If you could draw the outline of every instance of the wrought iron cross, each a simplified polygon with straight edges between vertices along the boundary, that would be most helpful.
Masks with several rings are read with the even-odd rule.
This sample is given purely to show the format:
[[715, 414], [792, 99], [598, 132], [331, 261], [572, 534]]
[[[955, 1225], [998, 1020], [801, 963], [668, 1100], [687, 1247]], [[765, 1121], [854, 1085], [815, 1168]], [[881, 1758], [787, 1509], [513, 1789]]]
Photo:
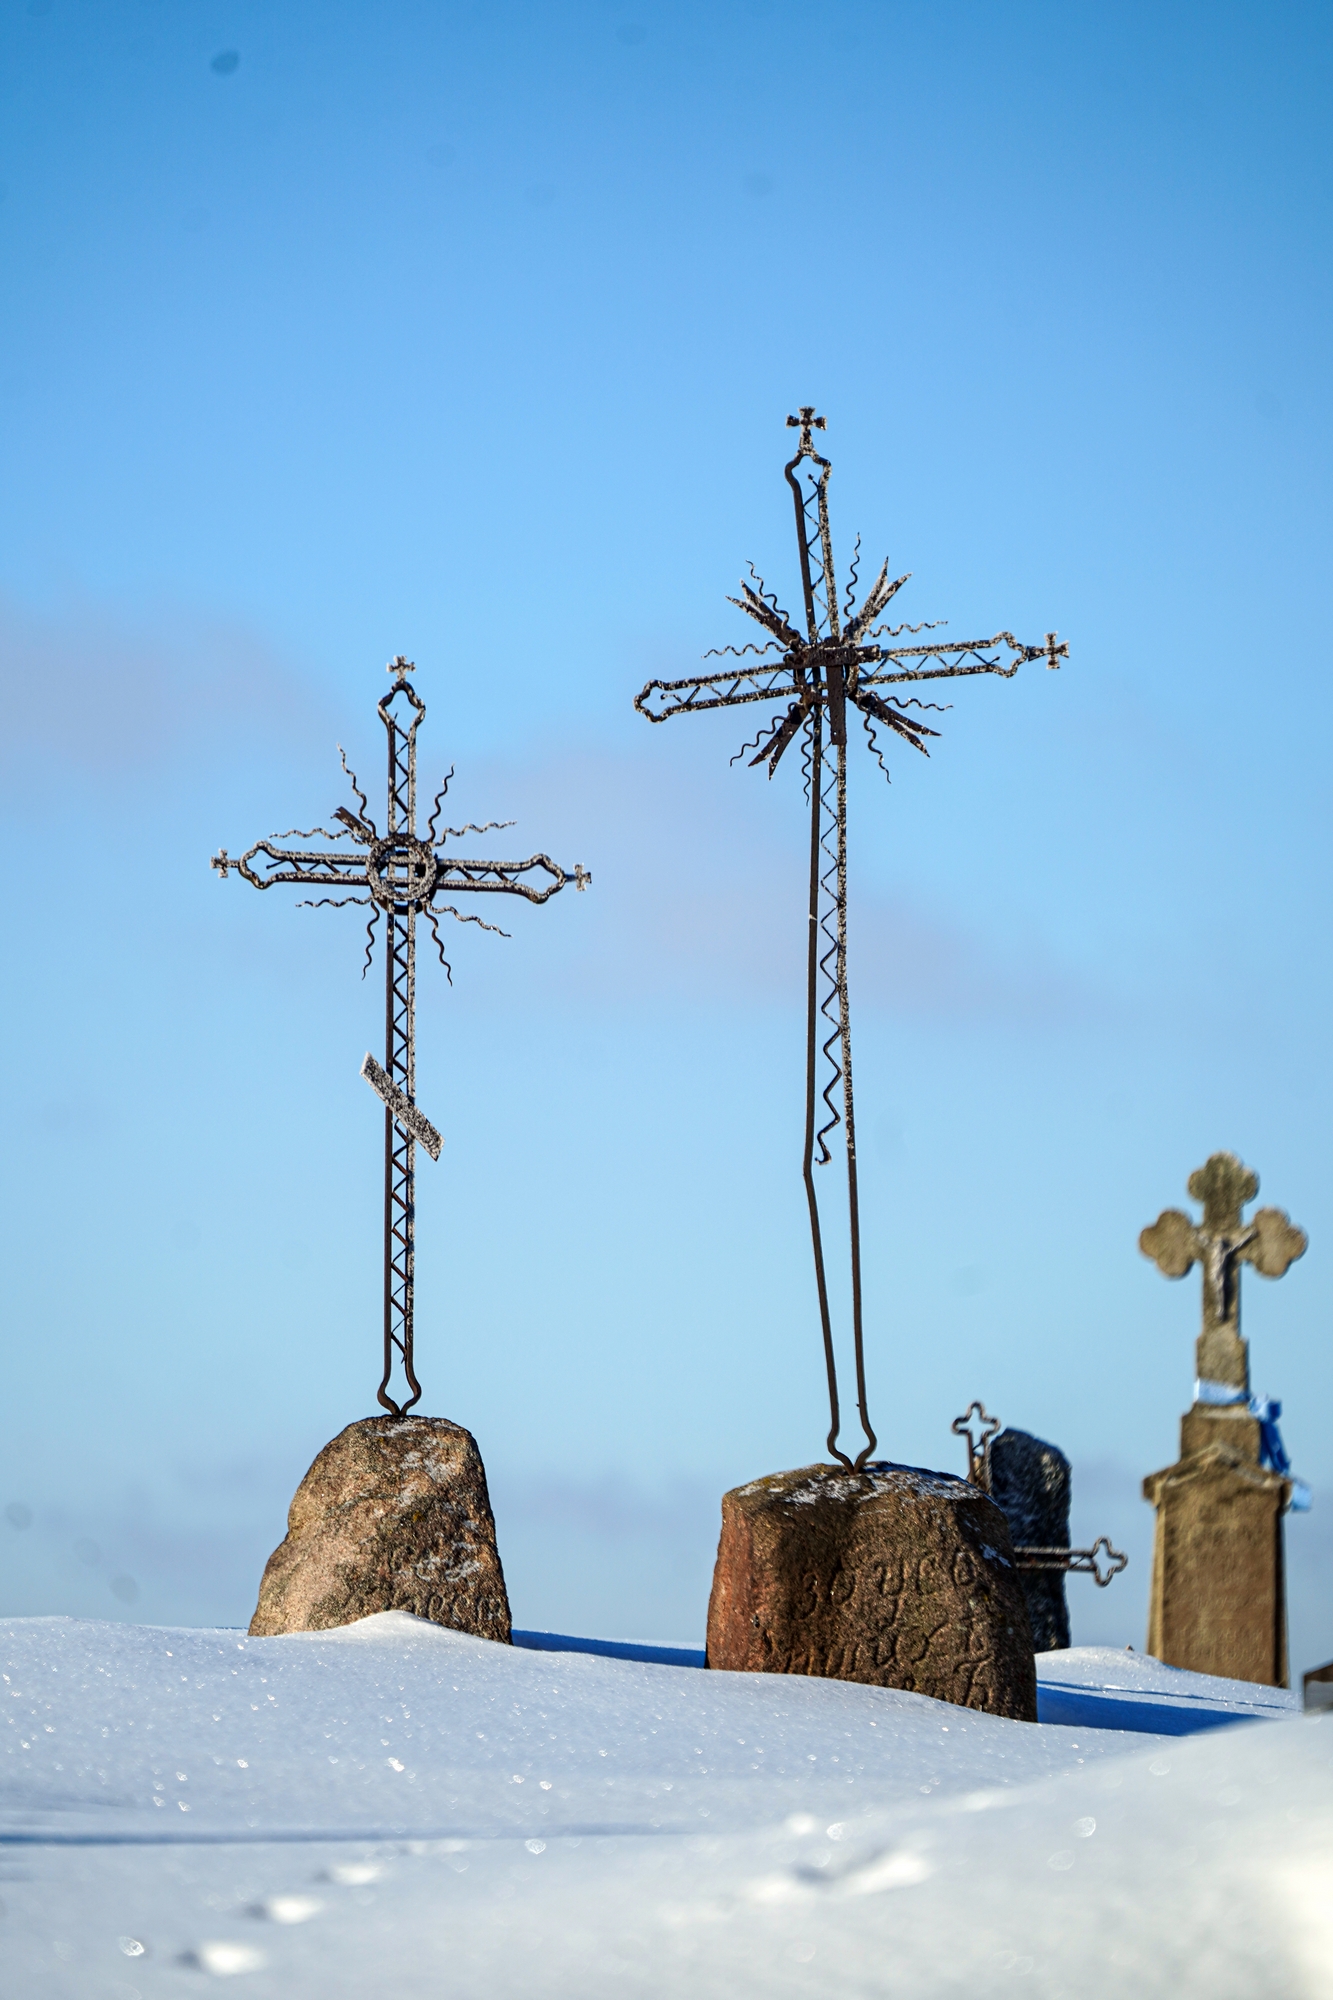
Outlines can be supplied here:
[[[935, 628], [935, 624], [891, 627], [876, 623], [909, 576], [889, 580], [887, 560], [858, 610], [854, 605], [860, 540], [856, 542], [846, 599], [840, 609], [828, 509], [829, 460], [815, 449], [812, 433], [826, 424], [808, 405], [786, 423], [800, 432], [797, 452], [784, 469], [794, 502], [805, 628], [802, 633], [754, 571], [733, 602], [767, 631], [767, 643], [715, 649], [704, 658], [755, 655], [755, 663], [670, 681], [651, 680], [635, 699], [635, 707], [655, 724], [682, 713], [777, 701], [785, 705], [740, 753], [773, 776], [785, 752], [799, 735], [811, 809], [807, 978], [807, 1053], [803, 1165], [831, 1412], [829, 1453], [849, 1468], [862, 1469], [878, 1443], [868, 1417], [864, 1366], [859, 1214], [847, 962], [847, 730], [849, 707], [859, 711], [873, 752], [888, 777], [876, 736], [876, 723], [928, 755], [923, 738], [940, 733], [908, 710], [936, 706], [877, 692], [887, 685], [984, 674], [1012, 677], [1021, 662], [1043, 659], [1054, 669], [1069, 650], [1050, 632], [1042, 646], [1024, 645], [1004, 630], [985, 640], [893, 646], [882, 641]], [[852, 1321], [858, 1411], [866, 1442], [854, 1462], [838, 1447], [839, 1399], [823, 1246], [813, 1167], [831, 1160], [827, 1137], [841, 1122], [844, 1128], [849, 1208]], [[821, 1094], [828, 1116], [818, 1125], [817, 1076], [821, 1016], [829, 1031], [821, 1046], [831, 1072]], [[833, 1101], [841, 1083], [842, 1109]]]
[[[305, 899], [307, 906], [360, 904], [370, 907], [363, 978], [371, 963], [376, 925], [383, 914], [386, 932], [385, 1060], [383, 1068], [367, 1054], [361, 1072], [385, 1103], [384, 1258], [384, 1356], [378, 1403], [396, 1416], [412, 1408], [422, 1395], [413, 1361], [415, 1236], [415, 1147], [418, 1140], [437, 1159], [443, 1141], [415, 1103], [415, 932], [418, 913], [429, 921], [441, 961], [452, 978], [436, 921], [441, 913], [505, 936], [505, 932], [436, 898], [461, 892], [516, 895], [541, 905], [571, 882], [581, 892], [592, 878], [579, 864], [570, 873], [541, 852], [521, 861], [468, 860], [442, 850], [446, 839], [498, 829], [512, 821], [439, 828], [436, 824], [453, 770], [436, 797], [424, 840], [418, 837], [416, 819], [416, 736], [426, 708], [407, 677], [414, 664], [399, 655], [388, 665], [395, 684], [376, 706], [388, 737], [387, 812], [382, 834], [369, 814], [367, 797], [339, 751], [360, 810], [335, 809], [340, 831], [295, 829], [259, 842], [237, 859], [222, 849], [211, 863], [224, 880], [232, 869], [261, 891], [280, 883], [350, 890], [346, 895]], [[283, 847], [280, 840], [314, 838], [351, 844], [311, 850]], [[410, 1393], [401, 1403], [388, 1392], [397, 1360]], [[259, 872], [249, 864], [263, 856]]]
[[1203, 1271], [1203, 1324], [1196, 1346], [1197, 1400], [1214, 1403], [1236, 1401], [1249, 1392], [1248, 1350], [1240, 1331], [1240, 1266], [1247, 1261], [1264, 1277], [1279, 1279], [1309, 1245], [1305, 1232], [1292, 1224], [1285, 1212], [1271, 1206], [1256, 1210], [1247, 1224], [1241, 1211], [1259, 1192], [1259, 1178], [1232, 1153], [1218, 1152], [1188, 1178], [1188, 1193], [1204, 1207], [1203, 1219], [1197, 1225], [1184, 1211], [1169, 1209], [1139, 1235], [1139, 1248], [1168, 1278], [1183, 1278], [1197, 1260]]

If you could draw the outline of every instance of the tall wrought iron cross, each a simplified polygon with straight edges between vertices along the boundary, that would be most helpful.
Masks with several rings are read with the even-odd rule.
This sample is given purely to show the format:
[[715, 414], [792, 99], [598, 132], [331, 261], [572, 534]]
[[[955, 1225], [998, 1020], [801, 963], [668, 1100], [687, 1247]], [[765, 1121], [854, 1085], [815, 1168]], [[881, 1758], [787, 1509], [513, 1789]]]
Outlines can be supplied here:
[[[412, 1409], [422, 1394], [414, 1369], [415, 1147], [418, 1140], [437, 1159], [443, 1142], [415, 1102], [415, 938], [418, 913], [430, 923], [441, 961], [452, 978], [437, 924], [440, 913], [506, 936], [499, 928], [436, 898], [445, 893], [513, 894], [542, 905], [571, 882], [581, 892], [592, 880], [580, 864], [568, 872], [542, 852], [521, 861], [470, 860], [442, 851], [445, 840], [497, 829], [512, 821], [439, 828], [436, 823], [453, 771], [437, 795], [424, 839], [418, 837], [416, 819], [416, 734], [427, 710], [408, 677], [414, 664], [399, 655], [388, 665], [395, 684], [376, 706], [388, 737], [387, 813], [382, 834], [369, 814], [367, 797], [339, 751], [360, 810], [335, 809], [340, 831], [296, 829], [258, 842], [238, 859], [221, 850], [211, 863], [224, 880], [232, 869], [261, 891], [280, 883], [350, 890], [346, 895], [306, 899], [306, 906], [362, 904], [370, 907], [363, 978], [371, 963], [376, 925], [383, 914], [386, 929], [385, 1056], [383, 1068], [367, 1054], [361, 1072], [385, 1103], [384, 1250], [384, 1357], [377, 1402], [395, 1416]], [[310, 850], [281, 847], [282, 840], [315, 838], [351, 844]], [[397, 1361], [410, 1393], [400, 1402], [389, 1392]]]
[[[1025, 645], [1004, 630], [987, 639], [892, 646], [881, 642], [935, 628], [935, 624], [889, 627], [876, 623], [909, 575], [890, 581], [887, 560], [858, 610], [854, 606], [860, 540], [853, 557], [846, 599], [840, 610], [828, 509], [830, 461], [815, 449], [812, 432], [825, 430], [825, 420], [808, 405], [786, 423], [799, 431], [798, 449], [784, 470], [794, 501], [804, 612], [803, 634], [754, 571], [733, 602], [768, 632], [767, 643], [714, 649], [706, 658], [754, 654], [755, 663], [670, 681], [650, 680], [634, 704], [654, 724], [684, 713], [780, 700], [785, 706], [740, 753], [752, 750], [751, 767], [766, 766], [770, 779], [791, 743], [800, 736], [811, 811], [807, 980], [807, 1055], [803, 1165], [830, 1403], [829, 1453], [851, 1470], [863, 1467], [878, 1443], [868, 1417], [864, 1366], [859, 1214], [847, 959], [847, 730], [849, 706], [859, 711], [873, 751], [888, 777], [876, 736], [877, 723], [928, 755], [923, 738], [939, 734], [907, 710], [937, 706], [877, 693], [881, 686], [984, 674], [1012, 677], [1021, 663], [1041, 659], [1054, 669], [1069, 652], [1050, 632], [1041, 646]], [[831, 1160], [827, 1137], [841, 1122], [844, 1128], [849, 1208], [851, 1297], [858, 1412], [866, 1441], [854, 1462], [838, 1447], [839, 1399], [823, 1244], [813, 1167]], [[828, 1116], [818, 1125], [817, 1080], [820, 1017], [830, 1030], [821, 1047], [831, 1073], [821, 1094]], [[833, 1100], [841, 1083], [842, 1111]]]

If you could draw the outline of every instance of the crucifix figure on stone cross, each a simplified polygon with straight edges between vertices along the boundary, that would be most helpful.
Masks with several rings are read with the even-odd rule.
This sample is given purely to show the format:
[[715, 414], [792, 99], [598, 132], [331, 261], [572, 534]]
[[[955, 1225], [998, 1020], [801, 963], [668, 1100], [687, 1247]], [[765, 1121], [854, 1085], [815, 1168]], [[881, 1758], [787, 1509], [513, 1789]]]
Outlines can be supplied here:
[[[654, 724], [687, 713], [778, 701], [782, 705], [740, 753], [773, 777], [786, 750], [799, 738], [810, 809], [805, 1119], [803, 1167], [831, 1414], [827, 1450], [843, 1465], [860, 1471], [872, 1457], [877, 1441], [868, 1416], [864, 1363], [859, 1211], [847, 957], [847, 754], [849, 709], [859, 713], [873, 754], [888, 777], [875, 730], [878, 724], [926, 755], [924, 738], [939, 734], [922, 719], [937, 705], [878, 692], [888, 686], [986, 674], [1012, 678], [1021, 663], [1040, 660], [1055, 669], [1069, 649], [1050, 632], [1041, 646], [1021, 643], [1005, 630], [983, 640], [892, 645], [885, 641], [935, 628], [937, 623], [892, 627], [877, 623], [908, 575], [890, 580], [887, 560], [857, 609], [858, 540], [845, 600], [840, 606], [827, 499], [831, 462], [815, 448], [813, 433], [825, 430], [825, 419], [807, 405], [786, 422], [800, 434], [797, 449], [784, 471], [794, 502], [804, 629], [783, 610], [755, 571], [733, 602], [767, 632], [767, 643], [715, 649], [705, 658], [731, 656], [740, 664], [671, 681], [651, 680], [635, 699], [635, 707]], [[858, 1412], [866, 1441], [853, 1462], [838, 1446], [840, 1414], [832, 1325], [814, 1167], [831, 1161], [827, 1138], [841, 1122], [844, 1133], [849, 1211], [851, 1306]], [[828, 1067], [820, 1114], [817, 1090], [820, 1047]]]
[[1196, 1344], [1196, 1403], [1225, 1405], [1249, 1398], [1250, 1388], [1247, 1345], [1240, 1332], [1240, 1267], [1246, 1262], [1270, 1280], [1280, 1278], [1307, 1249], [1307, 1235], [1280, 1209], [1265, 1206], [1244, 1222], [1241, 1210], [1258, 1195], [1259, 1178], [1230, 1152], [1218, 1152], [1188, 1178], [1188, 1193], [1205, 1208], [1199, 1224], [1182, 1211], [1168, 1208], [1139, 1237], [1139, 1248], [1169, 1278], [1180, 1279], [1198, 1262], [1203, 1274], [1202, 1328]]
[[[416, 817], [416, 734], [427, 710], [408, 677], [414, 664], [400, 655], [388, 664], [394, 685], [376, 706], [388, 738], [387, 804], [384, 831], [377, 828], [355, 775], [341, 758], [360, 809], [336, 808], [337, 832], [317, 827], [260, 840], [238, 859], [221, 850], [211, 864], [224, 880], [232, 869], [261, 891], [280, 883], [347, 890], [352, 893], [306, 900], [306, 906], [359, 904], [370, 908], [363, 978], [372, 960], [376, 924], [384, 916], [386, 950], [385, 1059], [382, 1067], [367, 1053], [360, 1071], [385, 1104], [383, 1372], [376, 1399], [389, 1414], [400, 1416], [417, 1404], [422, 1392], [414, 1370], [415, 1148], [419, 1141], [438, 1160], [442, 1137], [415, 1104], [415, 933], [418, 914], [429, 921], [441, 962], [451, 977], [437, 923], [441, 913], [505, 936], [500, 928], [437, 898], [462, 893], [514, 895], [541, 905], [570, 883], [582, 891], [592, 878], [579, 864], [569, 872], [542, 852], [518, 861], [469, 859], [444, 851], [444, 841], [495, 830], [512, 822], [436, 828], [452, 770], [437, 795], [424, 839], [418, 837]], [[287, 848], [278, 841], [317, 838], [331, 844], [316, 850]], [[389, 1391], [397, 1365], [407, 1386], [400, 1401]]]

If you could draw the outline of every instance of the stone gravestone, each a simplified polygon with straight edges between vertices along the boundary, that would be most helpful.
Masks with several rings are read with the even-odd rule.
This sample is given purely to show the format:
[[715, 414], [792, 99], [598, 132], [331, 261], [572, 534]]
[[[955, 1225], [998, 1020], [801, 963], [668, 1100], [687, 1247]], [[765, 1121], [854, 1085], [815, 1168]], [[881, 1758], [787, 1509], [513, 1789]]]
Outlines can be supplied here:
[[249, 1633], [264, 1636], [334, 1628], [382, 1611], [402, 1610], [472, 1635], [508, 1644], [511, 1634], [510, 1612], [481, 1456], [469, 1431], [444, 1419], [400, 1415], [365, 1419], [349, 1425], [319, 1453], [296, 1492], [290, 1509], [287, 1537], [268, 1560]]
[[1140, 1248], [1168, 1278], [1183, 1278], [1197, 1261], [1203, 1272], [1203, 1326], [1196, 1345], [1197, 1378], [1193, 1406], [1182, 1419], [1180, 1459], [1144, 1480], [1144, 1495], [1157, 1509], [1147, 1653], [1175, 1667], [1286, 1687], [1288, 1675], [1282, 1516], [1292, 1500], [1292, 1482], [1272, 1467], [1262, 1414], [1252, 1408], [1247, 1345], [1240, 1332], [1240, 1270], [1247, 1261], [1263, 1276], [1279, 1279], [1307, 1247], [1307, 1236], [1278, 1208], [1260, 1208], [1246, 1223], [1241, 1210], [1258, 1195], [1259, 1179], [1231, 1153], [1217, 1153], [1189, 1177], [1188, 1193], [1205, 1208], [1198, 1224], [1180, 1210], [1166, 1210], [1139, 1238]]
[[998, 1715], [1036, 1721], [1035, 1663], [1025, 1601], [1004, 1513], [975, 1485], [940, 1473], [871, 1461], [860, 1473], [825, 1464], [758, 1479], [723, 1496], [722, 1529], [708, 1613], [707, 1664], [711, 1669], [802, 1674], [901, 1688]]
[[[1016, 1547], [1069, 1548], [1071, 1469], [1069, 1461], [1058, 1448], [1021, 1430], [1003, 1429], [989, 1446], [990, 1494], [1006, 1518]], [[1063, 1571], [1021, 1569], [1019, 1579], [1025, 1595], [1034, 1649], [1038, 1653], [1067, 1648], [1071, 1640]]]

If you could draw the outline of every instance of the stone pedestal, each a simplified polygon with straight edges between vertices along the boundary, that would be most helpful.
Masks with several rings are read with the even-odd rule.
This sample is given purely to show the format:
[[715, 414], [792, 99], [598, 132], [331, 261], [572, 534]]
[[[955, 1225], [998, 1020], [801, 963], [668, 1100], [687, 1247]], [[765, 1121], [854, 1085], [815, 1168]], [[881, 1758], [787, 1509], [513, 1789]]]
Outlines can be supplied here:
[[1026, 1607], [1004, 1514], [978, 1487], [943, 1474], [879, 1463], [859, 1476], [826, 1464], [759, 1479], [724, 1495], [721, 1536], [708, 1614], [707, 1657], [709, 1668], [832, 1677], [909, 1690], [995, 1714], [1036, 1721], [1035, 1667]]
[[[1006, 1429], [993, 1439], [990, 1450], [990, 1495], [1006, 1517], [1014, 1545], [1043, 1548], [1069, 1548], [1071, 1462], [1056, 1447], [1020, 1430]], [[1019, 1573], [1029, 1615], [1034, 1649], [1038, 1653], [1069, 1647], [1070, 1630], [1063, 1571], [1028, 1571]]]
[[352, 1424], [320, 1452], [298, 1489], [289, 1512], [287, 1537], [268, 1560], [249, 1632], [257, 1636], [330, 1629], [379, 1612], [400, 1609], [458, 1631], [505, 1643], [511, 1640], [511, 1618], [481, 1455], [468, 1431], [446, 1420], [409, 1415], [369, 1418]]
[[1144, 1495], [1157, 1509], [1147, 1653], [1175, 1667], [1284, 1687], [1288, 1680], [1282, 1515], [1291, 1500], [1291, 1483], [1258, 1463], [1258, 1424], [1252, 1417], [1197, 1407], [1182, 1422], [1182, 1459], [1144, 1480]]

